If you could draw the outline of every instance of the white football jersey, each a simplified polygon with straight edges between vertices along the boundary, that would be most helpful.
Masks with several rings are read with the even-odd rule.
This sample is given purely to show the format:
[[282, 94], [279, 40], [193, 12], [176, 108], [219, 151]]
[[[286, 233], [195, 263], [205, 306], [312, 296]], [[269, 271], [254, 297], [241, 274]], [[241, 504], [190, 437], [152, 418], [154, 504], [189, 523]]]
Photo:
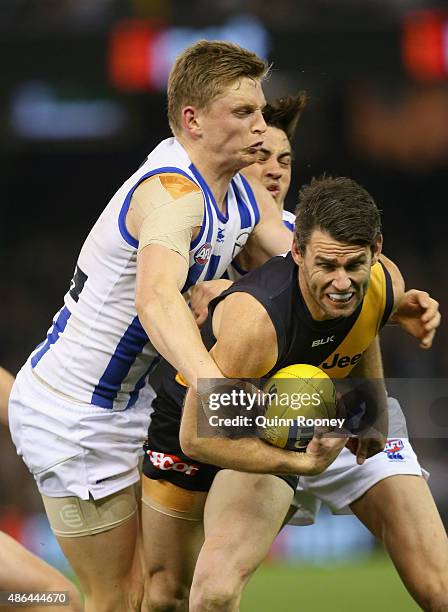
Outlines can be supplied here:
[[58, 392], [76, 400], [109, 409], [121, 410], [131, 407], [136, 401], [140, 390], [145, 384], [148, 374], [157, 364], [159, 357], [138, 319], [135, 307], [136, 266], [138, 242], [127, 231], [125, 220], [133, 192], [142, 181], [155, 174], [173, 172], [182, 174], [197, 184], [202, 191], [204, 199], [204, 215], [200, 233], [190, 246], [190, 266], [183, 292], [199, 281], [220, 278], [232, 260], [243, 246], [259, 219], [259, 211], [250, 186], [241, 175], [236, 175], [232, 181], [227, 194], [227, 215], [220, 211], [207, 184], [189, 158], [185, 150], [176, 139], [170, 138], [161, 142], [150, 154], [143, 164], [118, 190], [100, 216], [82, 247], [69, 290], [64, 299], [64, 305], [54, 318], [46, 338], [31, 355], [31, 366], [40, 378]]
[[282, 219], [285, 226], [292, 232], [294, 231], [295, 225], [295, 218], [296, 218], [295, 214], [291, 212], [286, 210], [282, 210]]
[[[229, 279], [233, 281], [237, 280], [248, 272], [240, 267], [236, 261], [232, 261], [225, 273], [224, 276]], [[282, 217], [283, 223], [286, 227], [288, 229], [293, 233], [295, 226], [295, 214], [289, 211], [282, 209]]]

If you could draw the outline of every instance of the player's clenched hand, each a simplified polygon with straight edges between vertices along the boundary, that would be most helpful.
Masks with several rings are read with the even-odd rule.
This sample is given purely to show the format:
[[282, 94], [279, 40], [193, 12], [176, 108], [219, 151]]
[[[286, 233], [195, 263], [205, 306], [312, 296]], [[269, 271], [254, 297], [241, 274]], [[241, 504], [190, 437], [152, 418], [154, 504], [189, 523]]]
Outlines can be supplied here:
[[210, 301], [232, 285], [232, 281], [225, 279], [217, 279], [210, 281], [205, 281], [198, 283], [191, 288], [190, 293], [190, 306], [198, 327], [206, 320], [208, 313], [208, 306]]
[[305, 455], [309, 465], [306, 471], [300, 470], [303, 475], [313, 476], [322, 473], [325, 469], [331, 465], [347, 442], [347, 437], [340, 433], [318, 433], [316, 432], [307, 447]]
[[405, 331], [419, 340], [420, 340], [420, 348], [427, 349], [431, 347], [437, 329], [440, 324], [441, 319], [441, 315], [439, 311], [439, 303], [426, 292], [414, 289], [405, 292], [390, 322], [399, 324]]
[[354, 437], [349, 439], [346, 444], [346, 447], [356, 456], [357, 464], [362, 465], [365, 461], [367, 459], [383, 451], [387, 442], [387, 438], [380, 432], [371, 430], [369, 433], [360, 437]]

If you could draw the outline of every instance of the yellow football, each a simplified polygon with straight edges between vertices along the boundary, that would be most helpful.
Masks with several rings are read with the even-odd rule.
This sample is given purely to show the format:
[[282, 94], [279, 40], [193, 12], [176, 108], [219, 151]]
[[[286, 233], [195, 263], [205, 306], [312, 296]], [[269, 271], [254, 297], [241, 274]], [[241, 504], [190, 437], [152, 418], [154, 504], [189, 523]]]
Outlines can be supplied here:
[[339, 425], [336, 416], [336, 393], [334, 384], [327, 374], [317, 367], [306, 364], [294, 364], [277, 371], [264, 385], [263, 390], [267, 397], [264, 402], [265, 408], [264, 420], [260, 416], [257, 420], [261, 437], [268, 443], [281, 448], [305, 452], [308, 443], [313, 436], [315, 427], [335, 427]]

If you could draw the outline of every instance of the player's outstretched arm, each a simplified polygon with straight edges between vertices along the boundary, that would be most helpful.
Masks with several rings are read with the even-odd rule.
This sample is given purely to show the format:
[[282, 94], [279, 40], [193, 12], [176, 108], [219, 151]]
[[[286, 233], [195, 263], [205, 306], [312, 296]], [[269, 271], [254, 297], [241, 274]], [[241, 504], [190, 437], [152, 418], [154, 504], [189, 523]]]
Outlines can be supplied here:
[[187, 278], [190, 244], [202, 222], [203, 212], [203, 194], [193, 182], [178, 174], [170, 173], [152, 177], [138, 186], [133, 195], [126, 219], [127, 228], [139, 242], [137, 261], [136, 308], [140, 321], [155, 348], [195, 387], [197, 377], [219, 377], [220, 373], [204, 346], [193, 317], [180, 292]]
[[200, 326], [204, 323], [208, 315], [208, 306], [211, 300], [219, 295], [233, 284], [233, 281], [226, 279], [217, 279], [209, 281], [203, 281], [193, 286], [190, 291], [190, 307], [195, 318], [197, 325]]
[[312, 476], [322, 473], [335, 459], [344, 446], [346, 439], [317, 436], [310, 442], [305, 453], [301, 453], [282, 449], [271, 446], [257, 438], [242, 438], [238, 439], [222, 438], [197, 438], [197, 394], [190, 388], [185, 401], [180, 438], [182, 451], [194, 460], [221, 466], [222, 468], [254, 473], [263, 473], [288, 474]]
[[285, 226], [282, 220], [281, 214], [275, 205], [273, 205], [272, 198], [267, 190], [261, 185], [255, 183], [252, 185], [260, 212], [260, 221], [255, 227], [248, 240], [244, 248], [244, 256], [250, 260], [250, 269], [256, 268], [264, 263], [272, 257], [286, 253], [291, 249], [292, 239], [292, 233]]
[[[235, 470], [259, 473], [269, 473], [315, 475], [325, 470], [337, 456], [347, 440], [338, 438], [316, 437], [305, 454], [284, 450], [271, 446], [257, 438], [249, 438], [232, 439], [225, 437], [198, 437], [197, 411], [202, 409], [201, 400], [191, 388], [187, 394], [181, 423], [180, 440], [183, 451], [191, 458]], [[277, 341], [274, 327], [265, 309], [254, 297], [244, 293], [236, 293], [229, 296], [218, 305], [215, 311], [213, 321], [214, 332], [217, 342], [212, 350], [212, 355], [222, 372], [229, 378], [250, 378], [261, 377], [271, 370], [277, 360]]]
[[138, 255], [136, 307], [139, 318], [153, 345], [162, 356], [175, 367], [192, 386], [196, 387], [197, 378], [218, 378], [222, 375], [204, 346], [196, 323], [180, 291], [185, 281], [187, 273], [187, 263], [176, 253], [163, 246], [155, 244], [144, 248]]
[[407, 332], [420, 340], [420, 347], [426, 349], [431, 347], [437, 329], [440, 324], [441, 318], [438, 302], [429, 296], [427, 292], [413, 289], [405, 292], [405, 283], [400, 271], [394, 262], [382, 255], [381, 260], [388, 270], [392, 278], [394, 297], [394, 305], [392, 313], [389, 319], [389, 323], [397, 323]]
[[439, 303], [426, 292], [416, 289], [412, 289], [405, 292], [393, 315], [390, 320], [391, 323], [399, 324], [402, 329], [420, 341], [420, 348], [425, 349], [431, 348], [437, 330], [441, 321], [441, 314], [439, 310]]
[[0, 368], [0, 423], [8, 427], [8, 407], [9, 397], [13, 383], [14, 383], [14, 378], [8, 371], [1, 367]]
[[441, 315], [439, 311], [439, 303], [426, 292], [420, 290], [412, 289], [405, 292], [404, 281], [398, 268], [392, 261], [382, 254], [380, 259], [388, 269], [395, 281], [394, 286], [395, 297], [394, 310], [389, 320], [389, 323], [399, 324], [405, 331], [420, 341], [420, 348], [425, 349], [431, 348], [435, 335], [436, 331], [440, 324], [441, 320]]
[[[360, 466], [370, 457], [382, 451], [387, 440], [388, 426], [387, 394], [383, 382], [384, 375], [383, 371], [379, 341], [377, 336], [365, 352], [362, 359], [351, 372], [352, 378], [364, 378], [371, 381], [370, 394], [376, 397], [372, 407], [376, 415], [368, 415], [374, 422], [369, 429], [356, 438], [352, 438], [347, 444], [348, 448], [356, 455], [357, 462]], [[390, 274], [392, 282], [394, 300], [393, 315], [404, 295], [404, 280], [397, 266], [381, 253], [381, 261]]]
[[370, 457], [383, 451], [387, 440], [388, 432], [388, 417], [387, 394], [384, 382], [384, 375], [379, 340], [378, 335], [365, 352], [361, 360], [352, 371], [350, 376], [354, 378], [364, 378], [370, 382], [369, 393], [374, 401], [371, 402], [371, 409], [375, 413], [368, 415], [370, 425], [367, 430], [357, 437], [351, 438], [346, 446], [356, 455], [357, 462], [360, 466]]
[[27, 550], [23, 546], [6, 534], [0, 531], [0, 592], [19, 593], [23, 592], [40, 594], [42, 602], [49, 592], [65, 593], [68, 603], [59, 606], [55, 604], [51, 605], [49, 603], [40, 605], [35, 601], [29, 605], [23, 604], [11, 605], [0, 609], [15, 610], [20, 609], [35, 612], [44, 612], [55, 608], [69, 612], [81, 612], [84, 608], [76, 588], [73, 583], [54, 568]]

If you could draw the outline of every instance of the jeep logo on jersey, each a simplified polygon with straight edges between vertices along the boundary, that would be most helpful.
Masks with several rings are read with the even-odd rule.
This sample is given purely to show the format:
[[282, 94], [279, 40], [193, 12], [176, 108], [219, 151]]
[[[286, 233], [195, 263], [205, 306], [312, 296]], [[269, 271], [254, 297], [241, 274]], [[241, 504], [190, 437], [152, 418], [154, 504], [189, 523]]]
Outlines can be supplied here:
[[210, 243], [207, 243], [202, 246], [199, 249], [195, 254], [194, 257], [195, 262], [200, 265], [205, 265], [208, 261], [210, 258], [212, 251], [212, 247]]
[[146, 453], [154, 467], [164, 471], [171, 470], [184, 473], [190, 476], [194, 476], [199, 469], [199, 466], [187, 463], [177, 456], [149, 450], [147, 450]]
[[332, 359], [331, 363], [327, 362], [323, 362], [322, 367], [325, 369], [331, 369], [336, 367], [340, 368], [344, 368], [351, 365], [355, 365], [362, 357], [362, 353], [359, 353], [353, 356], [348, 355], [344, 356], [340, 356], [337, 352]]

